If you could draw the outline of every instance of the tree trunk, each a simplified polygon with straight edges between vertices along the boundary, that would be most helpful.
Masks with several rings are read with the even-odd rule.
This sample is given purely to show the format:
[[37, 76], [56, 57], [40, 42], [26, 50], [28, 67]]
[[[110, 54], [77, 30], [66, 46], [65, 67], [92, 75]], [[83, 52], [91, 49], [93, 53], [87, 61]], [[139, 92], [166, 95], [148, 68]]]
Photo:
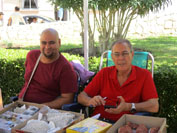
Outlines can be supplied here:
[[[95, 29], [95, 25], [94, 23], [93, 28], [90, 27], [92, 27], [90, 23], [88, 23], [88, 31], [89, 41], [89, 45], [88, 43], [89, 47], [88, 45], [89, 49], [88, 48], [89, 52], [89, 56], [93, 56], [96, 55], [96, 50], [95, 46], [94, 42], [95, 44], [94, 35]], [[76, 14], [80, 21], [82, 29], [82, 32], [80, 33], [82, 41], [83, 47], [82, 51], [84, 54], [84, 20], [83, 22], [84, 18], [83, 12], [79, 11], [77, 12], [76, 13]]]
[[64, 9], [63, 14], [62, 22], [63, 21], [67, 21], [68, 19], [68, 13], [67, 9]]
[[114, 17], [114, 13], [116, 12], [112, 11], [102, 10], [104, 11], [99, 11], [99, 17], [96, 19], [98, 28], [100, 30], [98, 30], [100, 35], [99, 36], [100, 52], [101, 53], [105, 52], [104, 51], [109, 49], [111, 44], [110, 44], [111, 42], [110, 37], [112, 32], [114, 28], [114, 21], [113, 23]]
[[89, 35], [89, 56], [95, 56], [96, 54], [96, 50], [94, 38], [94, 34], [90, 34], [92, 35]]
[[[89, 39], [88, 46], [89, 44], [88, 48], [89, 52], [89, 56], [95, 56], [97, 51], [96, 52], [96, 48], [94, 44], [95, 43], [94, 38], [94, 34], [90, 33], [89, 34]], [[83, 48], [82, 49], [83, 54], [84, 52], [84, 34], [83, 30], [80, 34], [82, 39]]]

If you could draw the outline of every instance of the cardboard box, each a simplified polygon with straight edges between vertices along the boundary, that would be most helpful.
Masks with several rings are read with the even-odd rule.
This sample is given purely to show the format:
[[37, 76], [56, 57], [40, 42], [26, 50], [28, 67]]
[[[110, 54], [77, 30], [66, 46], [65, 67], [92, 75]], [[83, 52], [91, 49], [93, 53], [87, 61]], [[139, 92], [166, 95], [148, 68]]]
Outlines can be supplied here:
[[66, 129], [66, 133], [104, 133], [113, 125], [96, 119], [90, 118], [88, 118]]
[[[71, 124], [64, 128], [55, 132], [56, 133], [65, 133], [66, 132], [66, 128], [67, 128], [80, 121], [84, 119], [84, 114], [82, 114], [74, 112], [69, 111], [59, 110], [61, 112], [66, 112], [74, 114], [76, 116], [75, 119]], [[25, 121], [25, 122], [13, 128], [12, 129], [12, 133], [29, 133], [20, 129], [23, 128], [27, 123], [27, 121]], [[38, 116], [36, 115], [31, 119], [37, 119]]]
[[116, 133], [118, 132], [118, 128], [126, 124], [126, 122], [131, 122], [137, 124], [144, 124], [147, 128], [156, 127], [160, 127], [160, 128], [158, 132], [159, 133], [164, 133], [168, 132], [166, 130], [166, 118], [162, 118], [156, 117], [145, 116], [131, 115], [125, 114], [106, 132], [109, 133]]
[[[41, 108], [45, 105], [32, 103], [29, 102], [17, 101], [13, 103], [12, 103], [8, 106], [4, 108], [4, 109], [0, 111], [0, 115], [6, 112], [7, 111], [11, 111], [15, 109], [17, 107], [25, 105], [28, 109], [29, 106], [34, 106], [39, 108], [39, 110], [34, 114], [23, 122], [22, 122], [16, 126], [14, 127], [17, 128], [20, 124], [24, 124], [23, 123], [28, 121], [29, 119], [33, 119], [32, 118], [37, 116], [38, 112], [40, 109]], [[5, 131], [9, 131], [12, 129], [10, 128], [6, 129], [5, 130]], [[1, 127], [0, 130], [4, 131], [3, 127], [2, 129]]]

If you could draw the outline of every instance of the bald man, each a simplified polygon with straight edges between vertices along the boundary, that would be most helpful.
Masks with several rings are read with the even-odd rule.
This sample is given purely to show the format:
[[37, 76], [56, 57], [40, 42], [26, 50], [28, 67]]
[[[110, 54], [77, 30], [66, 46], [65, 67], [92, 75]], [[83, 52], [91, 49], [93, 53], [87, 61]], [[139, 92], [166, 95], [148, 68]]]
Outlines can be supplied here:
[[[59, 51], [61, 44], [61, 42], [57, 31], [53, 29], [49, 28], [50, 29], [45, 29], [42, 33], [40, 37], [40, 50], [31, 50], [27, 55], [26, 61], [25, 64], [25, 76], [24, 74], [25, 81], [24, 85], [19, 95], [19, 99], [20, 98], [24, 97], [24, 101], [37, 103], [42, 104], [44, 104], [52, 108], [60, 109], [63, 104], [73, 103], [74, 93], [77, 92], [77, 78], [75, 73], [74, 70], [71, 65], [67, 60]], [[36, 70], [28, 88], [25, 94], [25, 91], [32, 72], [37, 60], [40, 55], [41, 54], [40, 60]]]

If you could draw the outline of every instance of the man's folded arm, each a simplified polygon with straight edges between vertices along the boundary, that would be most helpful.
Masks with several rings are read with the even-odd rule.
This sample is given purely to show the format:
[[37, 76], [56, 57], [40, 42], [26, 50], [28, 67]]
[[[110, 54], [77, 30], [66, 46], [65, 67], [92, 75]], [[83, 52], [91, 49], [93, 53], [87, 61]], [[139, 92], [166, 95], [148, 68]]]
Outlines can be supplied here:
[[62, 93], [64, 94], [60, 94], [62, 95], [60, 96], [54, 100], [50, 102], [42, 103], [44, 104], [50, 107], [50, 108], [61, 109], [62, 105], [72, 103], [74, 98], [74, 93]]

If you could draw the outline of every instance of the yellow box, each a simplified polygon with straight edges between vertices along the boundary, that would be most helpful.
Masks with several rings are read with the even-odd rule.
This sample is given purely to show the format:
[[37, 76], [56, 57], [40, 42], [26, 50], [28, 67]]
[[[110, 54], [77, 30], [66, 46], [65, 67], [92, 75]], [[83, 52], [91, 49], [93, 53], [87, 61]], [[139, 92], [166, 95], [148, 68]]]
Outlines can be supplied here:
[[85, 119], [76, 124], [75, 124], [72, 126], [66, 129], [66, 133], [82, 133], [80, 132], [85, 133], [104, 133], [113, 125], [109, 123], [107, 123], [96, 119], [90, 118], [86, 118], [88, 119]]

